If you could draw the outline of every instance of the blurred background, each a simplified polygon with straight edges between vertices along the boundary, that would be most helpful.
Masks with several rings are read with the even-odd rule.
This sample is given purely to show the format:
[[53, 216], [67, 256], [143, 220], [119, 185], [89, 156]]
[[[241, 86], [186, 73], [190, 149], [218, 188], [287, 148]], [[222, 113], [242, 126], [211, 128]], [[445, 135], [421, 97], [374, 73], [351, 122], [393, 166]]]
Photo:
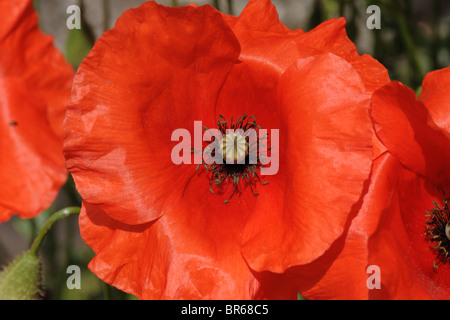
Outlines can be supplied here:
[[[347, 32], [350, 39], [355, 43], [360, 54], [366, 53], [372, 55], [388, 68], [393, 80], [398, 80], [413, 88], [418, 88], [425, 72], [445, 67], [450, 65], [450, 1], [446, 0], [326, 0], [271, 0], [277, 9], [281, 21], [291, 29], [299, 28], [308, 31], [327, 19], [343, 16], [347, 21]], [[112, 28], [116, 20], [126, 9], [139, 6], [145, 0], [34, 0], [41, 17], [41, 26], [44, 31], [54, 35], [56, 46], [65, 53], [70, 62], [76, 67], [94, 42], [106, 29]], [[158, 0], [157, 2], [167, 6], [194, 3], [200, 5], [209, 4], [228, 14], [239, 15], [249, 0]], [[83, 21], [81, 30], [65, 28], [68, 15], [65, 10], [72, 4], [80, 5]], [[366, 23], [371, 14], [366, 11], [370, 5], [378, 5], [381, 13], [381, 29], [368, 29]]]
[[[446, 0], [380, 0], [376, 1], [364, 0], [271, 0], [277, 9], [281, 21], [291, 29], [301, 29], [308, 31], [327, 19], [343, 16], [347, 21], [347, 32], [350, 39], [355, 43], [359, 54], [368, 53], [381, 62], [389, 71], [391, 79], [400, 81], [419, 92], [423, 76], [429, 71], [450, 66], [450, 1]], [[56, 223], [47, 235], [40, 252], [43, 260], [43, 282], [42, 291], [44, 299], [136, 299], [105, 284], [87, 269], [87, 264], [94, 255], [92, 251], [80, 238], [76, 216], [71, 216]], [[139, 6], [144, 0], [34, 0], [40, 19], [40, 25], [43, 31], [54, 36], [55, 43], [75, 69], [90, 50], [95, 42], [105, 30], [112, 28], [117, 18], [127, 9]], [[73, 185], [73, 181], [69, 178], [52, 207], [34, 219], [24, 220], [14, 217], [9, 221], [0, 225], [0, 265], [3, 265], [28, 248], [39, 229], [50, 215], [60, 209], [69, 206], [81, 206], [81, 200]], [[228, 14], [239, 15], [248, 2], [247, 0], [159, 0], [155, 2], [168, 6], [175, 6], [193, 3], [200, 5], [209, 4]], [[81, 290], [67, 288], [66, 281], [70, 274], [65, 272], [69, 265], [78, 265], [81, 270]], [[66, 26], [66, 21], [71, 14], [66, 12], [69, 5], [78, 5], [81, 10], [81, 29], [69, 30]], [[367, 20], [374, 12], [366, 12], [369, 5], [377, 5], [380, 9], [380, 29], [368, 29]]]

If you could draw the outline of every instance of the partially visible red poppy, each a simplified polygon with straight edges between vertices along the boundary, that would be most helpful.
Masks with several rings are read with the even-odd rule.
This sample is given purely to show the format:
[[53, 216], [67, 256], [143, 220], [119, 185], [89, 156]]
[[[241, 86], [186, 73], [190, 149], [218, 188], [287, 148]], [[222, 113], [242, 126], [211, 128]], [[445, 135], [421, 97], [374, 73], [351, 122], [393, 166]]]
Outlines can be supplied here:
[[62, 124], [73, 77], [73, 69], [64, 59], [62, 55], [53, 45], [52, 37], [43, 34], [38, 27], [38, 16], [34, 10], [32, 1], [2, 0], [0, 6], [0, 174], [0, 222], [8, 220], [14, 213], [23, 218], [30, 218], [47, 208], [55, 198], [59, 189], [66, 180], [67, 174], [62, 153]]
[[448, 90], [450, 83], [450, 67], [428, 73], [424, 79], [421, 93], [417, 99], [414, 91], [397, 82], [385, 86], [375, 92], [372, 101], [372, 114], [377, 134], [392, 155], [383, 173], [389, 183], [383, 186], [373, 185], [372, 195], [385, 200], [378, 201], [376, 206], [367, 209], [369, 214], [375, 211], [381, 212], [380, 222], [370, 241], [370, 264], [379, 265], [381, 273], [381, 289], [372, 291], [371, 296], [375, 298], [390, 299], [450, 299], [450, 236], [447, 226], [450, 220], [450, 212], [446, 203], [450, 195], [450, 95]]
[[[112, 30], [105, 32], [78, 69], [66, 116], [64, 149], [68, 168], [84, 201], [80, 219], [81, 236], [97, 255], [88, 266], [101, 279], [140, 298], [205, 299], [296, 298], [298, 289], [289, 282], [275, 283], [264, 279], [266, 274], [275, 275], [319, 259], [344, 233], [355, 213], [353, 207], [359, 200], [372, 165], [373, 135], [368, 111], [372, 91], [389, 81], [386, 70], [368, 55], [359, 56], [352, 42], [345, 36], [345, 19], [329, 20], [310, 32], [288, 30], [279, 20], [274, 6], [268, 1], [251, 1], [239, 17], [225, 16], [209, 6], [168, 8], [149, 2], [125, 12]], [[280, 129], [280, 161], [278, 174], [263, 177], [268, 185], [247, 181], [243, 175], [238, 191], [228, 203], [224, 203], [235, 186], [230, 181], [223, 184], [223, 192], [210, 193], [211, 172], [202, 167], [196, 172], [196, 164], [175, 165], [171, 160], [172, 131], [183, 127], [193, 133], [194, 121], [202, 121], [207, 128], [216, 128], [218, 119], [237, 119], [244, 114], [253, 115], [262, 129]], [[311, 276], [317, 281], [323, 268]], [[274, 287], [284, 285], [284, 289], [276, 291]]]
[[[448, 195], [450, 183], [445, 176], [445, 163], [448, 163], [448, 120], [449, 96], [446, 90], [449, 84], [449, 68], [429, 73], [424, 79], [422, 92], [417, 102], [413, 91], [397, 82], [393, 82], [375, 92], [372, 103], [372, 114], [378, 134], [390, 152], [382, 149], [374, 153], [373, 169], [360, 204], [355, 206], [358, 210], [356, 217], [352, 220], [347, 233], [337, 241], [323, 257], [308, 265], [293, 269], [281, 276], [285, 283], [287, 277], [292, 283], [296, 282], [301, 293], [310, 299], [426, 299], [437, 298], [446, 299], [450, 298], [448, 282], [449, 268], [434, 247], [439, 241], [430, 242], [430, 235], [425, 235], [430, 217], [425, 216], [435, 207], [434, 201], [443, 209], [444, 192]], [[305, 276], [316, 272], [321, 274], [319, 281], [312, 280]], [[265, 275], [266, 280], [276, 283], [281, 282], [279, 278], [269, 275]], [[318, 263], [329, 266], [325, 271], [318, 271]], [[369, 266], [379, 267], [376, 275], [370, 271]], [[380, 281], [380, 288], [373, 286], [374, 281]], [[445, 226], [441, 231], [441, 236], [445, 231]]]

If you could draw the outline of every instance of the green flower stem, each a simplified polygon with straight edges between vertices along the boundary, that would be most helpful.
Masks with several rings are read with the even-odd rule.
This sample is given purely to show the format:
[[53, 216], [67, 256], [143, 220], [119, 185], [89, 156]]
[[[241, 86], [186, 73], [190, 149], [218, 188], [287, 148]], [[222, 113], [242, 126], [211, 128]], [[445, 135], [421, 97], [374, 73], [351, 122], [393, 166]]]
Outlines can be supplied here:
[[111, 287], [106, 283], [102, 281], [103, 290], [104, 300], [112, 300], [112, 298]]
[[110, 11], [109, 4], [109, 0], [103, 0], [102, 4], [103, 10], [103, 30], [105, 31], [109, 29], [109, 21]]
[[410, 60], [418, 78], [422, 79], [424, 75], [423, 69], [419, 61], [411, 34], [407, 24], [406, 18], [398, 3], [396, 3], [396, 18], [400, 31], [401, 37], [407, 50]]
[[53, 214], [41, 228], [38, 234], [34, 240], [29, 251], [31, 254], [36, 255], [45, 236], [50, 229], [53, 225], [56, 222], [62, 218], [66, 217], [73, 214], [79, 214], [80, 212], [80, 208], [78, 207], [69, 207], [62, 209]]
[[213, 1], [213, 5], [217, 10], [221, 11], [220, 10], [219, 0], [215, 0]]
[[233, 0], [227, 0], [228, 8], [228, 14], [233, 15], [234, 13], [234, 9]]

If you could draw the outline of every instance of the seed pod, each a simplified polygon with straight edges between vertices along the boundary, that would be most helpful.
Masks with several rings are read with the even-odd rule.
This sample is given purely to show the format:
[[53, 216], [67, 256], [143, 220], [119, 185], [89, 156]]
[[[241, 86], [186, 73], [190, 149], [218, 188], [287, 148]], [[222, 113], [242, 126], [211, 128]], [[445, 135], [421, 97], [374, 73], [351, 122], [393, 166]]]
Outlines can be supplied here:
[[40, 297], [41, 263], [38, 257], [34, 254], [28, 251], [21, 254], [6, 266], [0, 273], [0, 300], [38, 300]]

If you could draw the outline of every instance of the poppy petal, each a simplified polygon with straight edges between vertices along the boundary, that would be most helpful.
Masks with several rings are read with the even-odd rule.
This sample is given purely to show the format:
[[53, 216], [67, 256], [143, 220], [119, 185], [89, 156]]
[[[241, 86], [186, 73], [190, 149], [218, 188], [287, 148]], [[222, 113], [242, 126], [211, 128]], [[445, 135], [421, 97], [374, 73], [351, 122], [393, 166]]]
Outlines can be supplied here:
[[450, 134], [450, 96], [448, 89], [450, 86], [450, 67], [433, 71], [428, 73], [424, 78], [422, 86], [422, 90], [419, 96], [419, 100], [422, 101], [425, 106], [428, 110], [434, 122], [441, 128]]
[[258, 299], [297, 299], [297, 293], [310, 300], [328, 300], [332, 299], [347, 300], [369, 299], [367, 266], [369, 261], [369, 238], [377, 229], [381, 212], [389, 203], [389, 193], [383, 191], [391, 186], [386, 181], [389, 176], [387, 168], [390, 164], [389, 160], [390, 154], [385, 152], [377, 158], [374, 162], [370, 180], [370, 184], [366, 182], [364, 198], [354, 205], [347, 221], [346, 231], [338, 238], [322, 256], [310, 263], [300, 266], [296, 266], [288, 269], [282, 274], [267, 272], [255, 273], [255, 276], [261, 284], [257, 294]]
[[234, 31], [240, 28], [255, 31], [260, 31], [267, 32], [280, 33], [291, 32], [291, 30], [284, 25], [279, 19], [277, 10], [270, 0], [250, 0], [249, 2], [238, 17], [236, 17], [234, 25], [232, 25]]
[[[370, 179], [364, 197], [360, 206], [354, 206], [358, 211], [356, 217], [354, 217], [348, 230], [340, 240], [322, 257], [318, 261], [306, 266], [301, 272], [297, 271], [300, 292], [309, 299], [349, 299], [353, 300], [368, 299], [373, 291], [378, 291], [374, 288], [369, 289], [368, 284], [370, 273], [367, 272], [369, 264], [369, 239], [377, 230], [382, 212], [391, 204], [391, 197], [389, 192], [394, 184], [391, 169], [396, 162], [390, 154], [385, 152], [374, 161]], [[317, 274], [318, 270], [324, 270], [320, 277], [308, 277], [307, 274]]]
[[126, 11], [118, 20], [114, 28], [103, 35], [80, 66], [74, 81], [74, 86], [65, 120], [66, 137], [65, 142], [65, 152], [68, 168], [72, 173], [79, 192], [86, 201], [99, 206], [113, 218], [127, 224], [139, 224], [151, 221], [159, 217], [178, 203], [183, 193], [184, 187], [196, 171], [189, 165], [176, 166], [171, 159], [171, 151], [175, 144], [171, 140], [172, 131], [180, 128], [191, 131], [195, 120], [202, 120], [204, 125], [209, 126], [217, 120], [214, 116], [214, 108], [218, 93], [227, 75], [239, 55], [239, 45], [235, 37], [218, 12], [209, 6], [167, 8], [148, 1], [139, 8]]
[[345, 29], [346, 21], [343, 17], [338, 19], [330, 19], [322, 23], [318, 26], [303, 35], [296, 44], [300, 53], [300, 57], [305, 57], [325, 52], [330, 52], [349, 61], [359, 74], [365, 85], [367, 91], [371, 93], [376, 89], [390, 82], [387, 69], [379, 62], [369, 55], [365, 54], [360, 56], [357, 51], [354, 43], [348, 37]]
[[367, 191], [360, 203], [354, 206], [357, 211], [356, 217], [352, 214], [349, 228], [330, 248], [325, 254], [316, 261], [295, 270], [296, 277], [301, 294], [305, 297], [312, 300], [333, 299], [355, 300], [368, 299], [370, 291], [367, 286], [368, 277], [367, 268], [369, 261], [369, 238], [375, 231], [378, 225], [383, 206], [386, 202], [386, 193], [373, 195], [373, 187], [380, 185], [385, 186], [384, 176], [385, 168], [389, 164], [388, 159], [390, 155], [384, 152], [374, 161], [370, 181], [367, 185]]
[[4, 78], [0, 78], [0, 171], [0, 205], [3, 209], [0, 213], [0, 222], [8, 219], [12, 213], [18, 213], [21, 218], [30, 218], [48, 207], [55, 198], [61, 185], [65, 182], [67, 175], [65, 168], [61, 142], [49, 126], [45, 111], [46, 105], [43, 99], [37, 94], [23, 80]]
[[450, 140], [448, 135], [444, 132], [432, 121], [429, 113], [422, 103], [416, 100], [414, 91], [397, 82], [393, 82], [376, 91], [372, 96], [371, 113], [374, 123], [376, 134], [391, 153], [404, 165], [415, 172], [430, 179], [438, 185], [450, 180], [450, 173], [447, 169], [450, 162]]
[[50, 125], [60, 139], [64, 138], [62, 125], [69, 95], [74, 71], [70, 64], [65, 60], [62, 54], [53, 44], [53, 37], [42, 33], [38, 25], [38, 16], [34, 9], [32, 0], [23, 1], [0, 1], [0, 19], [2, 23], [0, 30], [0, 64], [1, 68], [0, 77], [16, 77], [24, 80], [47, 102], [47, 115]]
[[224, 15], [226, 20], [239, 40], [242, 46], [240, 60], [249, 61], [282, 73], [294, 60], [326, 52], [330, 52], [343, 58], [350, 62], [359, 73], [368, 91], [372, 92], [390, 81], [387, 69], [370, 55], [359, 55], [353, 42], [348, 38], [345, 28], [346, 22], [344, 18], [327, 20], [312, 30], [305, 33], [301, 29], [291, 30], [280, 22], [275, 6], [268, 0], [262, 1], [250, 1], [239, 17], [235, 17]]
[[[379, 266], [381, 274], [381, 288], [370, 292], [370, 297], [376, 299], [447, 299], [449, 292], [450, 278], [445, 270], [434, 270], [433, 263], [436, 256], [431, 249], [432, 243], [426, 240], [424, 233], [426, 229], [426, 220], [425, 213], [433, 207], [433, 201], [439, 201], [443, 194], [430, 183], [413, 172], [404, 168], [398, 160], [391, 156], [389, 160], [390, 164], [382, 174], [389, 183], [385, 188], [374, 187], [372, 192], [379, 206], [367, 207], [367, 214], [381, 212], [381, 218], [376, 232], [372, 234], [369, 245], [370, 255], [369, 264]], [[387, 199], [384, 201], [377, 201], [383, 198]]]
[[[221, 226], [204, 219], [200, 221], [201, 215], [198, 211], [188, 210], [177, 210], [165, 215], [153, 222], [142, 225], [125, 225], [112, 219], [98, 207], [84, 203], [80, 217], [80, 229], [83, 240], [92, 247], [97, 254], [89, 264], [89, 268], [104, 281], [141, 299], [251, 299], [257, 285], [238, 249], [239, 244], [228, 231], [226, 220]], [[204, 241], [206, 237], [211, 237], [209, 241]]]
[[287, 129], [280, 132], [280, 137], [284, 135], [284, 145], [280, 142], [280, 174], [284, 181], [274, 176], [281, 189], [275, 201], [280, 210], [275, 210], [271, 207], [257, 205], [243, 233], [243, 255], [253, 270], [257, 271], [268, 270], [275, 272], [282, 272], [291, 266], [308, 263], [322, 255], [343, 232], [351, 208], [361, 195], [364, 183], [369, 177], [372, 155], [372, 141], [370, 120], [368, 116], [369, 97], [365, 92], [364, 86], [358, 74], [348, 62], [332, 54], [323, 54], [298, 61], [285, 72], [280, 83], [280, 104], [281, 127]]
[[0, 166], [0, 179], [2, 179], [0, 201], [0, 221], [6, 221], [16, 212], [21, 218], [32, 218], [45, 209], [54, 201], [59, 189], [65, 182], [67, 175], [62, 150], [62, 123], [73, 77], [73, 69], [64, 59], [62, 54], [54, 47], [52, 37], [43, 34], [38, 25], [38, 16], [34, 9], [32, 0], [22, 1], [0, 1], [0, 19], [2, 23], [0, 29]]

